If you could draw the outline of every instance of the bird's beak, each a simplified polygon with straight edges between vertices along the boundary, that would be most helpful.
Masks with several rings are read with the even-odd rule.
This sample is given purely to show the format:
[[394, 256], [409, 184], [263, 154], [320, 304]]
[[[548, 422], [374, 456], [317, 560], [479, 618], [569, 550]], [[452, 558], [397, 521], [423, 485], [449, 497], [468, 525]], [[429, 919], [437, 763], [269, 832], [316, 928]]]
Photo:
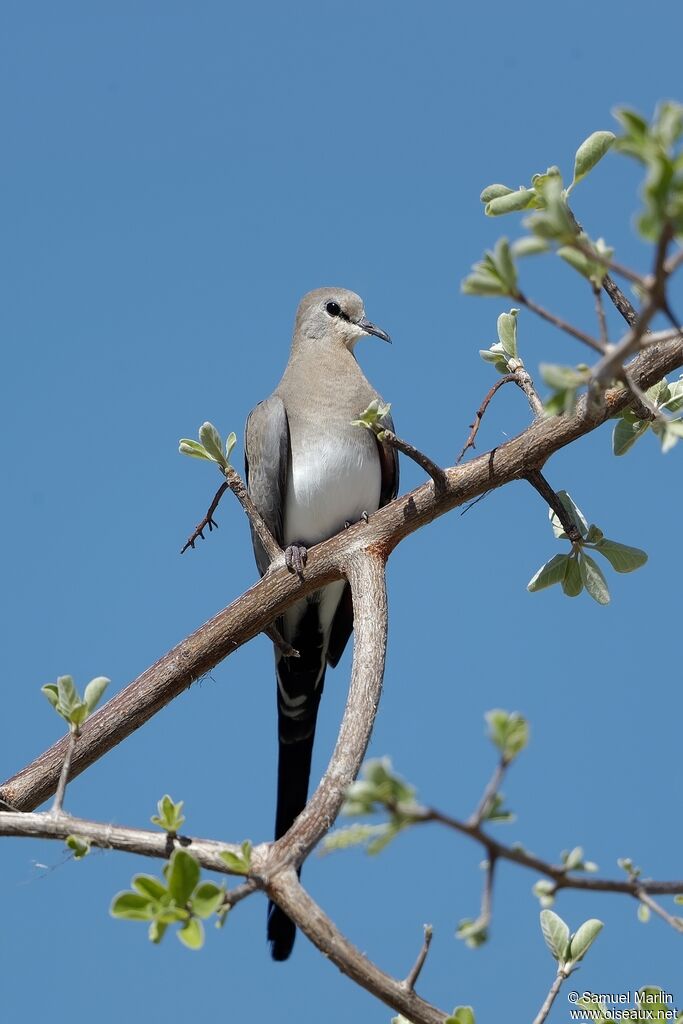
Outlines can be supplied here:
[[386, 342], [391, 343], [391, 339], [389, 335], [380, 328], [371, 322], [364, 316], [355, 323], [367, 334], [370, 334], [378, 337]]

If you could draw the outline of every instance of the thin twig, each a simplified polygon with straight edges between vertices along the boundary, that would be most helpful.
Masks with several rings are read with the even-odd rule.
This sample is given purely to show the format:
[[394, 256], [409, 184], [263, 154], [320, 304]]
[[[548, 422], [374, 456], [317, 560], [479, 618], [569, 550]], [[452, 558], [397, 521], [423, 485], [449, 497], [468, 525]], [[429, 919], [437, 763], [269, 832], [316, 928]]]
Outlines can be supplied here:
[[675, 273], [678, 268], [683, 264], [683, 247], [671, 257], [667, 261], [665, 265], [665, 270], [667, 277]]
[[61, 815], [63, 804], [70, 769], [73, 755], [77, 741], [79, 737], [79, 731], [74, 728], [69, 731], [68, 742], [64, 758], [64, 762], [60, 773], [55, 796], [51, 810], [51, 815]]
[[479, 827], [488, 814], [498, 793], [504, 777], [511, 762], [504, 757], [501, 757], [497, 765], [491, 778], [487, 784], [483, 794], [476, 809], [470, 817], [468, 821], [469, 825], [475, 828]]
[[271, 640], [277, 648], [283, 657], [294, 658], [300, 657], [300, 653], [290, 644], [284, 639], [275, 625], [272, 624], [267, 627], [263, 631]]
[[630, 327], [633, 327], [637, 319], [637, 312], [635, 308], [623, 292], [609, 275], [605, 275], [602, 286], [615, 307]]
[[252, 528], [269, 557], [272, 564], [283, 557], [283, 551], [259, 512], [249, 494], [239, 474], [232, 466], [228, 465], [225, 474], [228, 485], [239, 501], [248, 517]]
[[667, 277], [666, 266], [666, 253], [671, 237], [670, 227], [662, 232], [658, 241], [653, 275], [648, 284], [649, 298], [638, 314], [637, 320], [621, 341], [609, 349], [593, 370], [591, 387], [589, 391], [594, 400], [597, 391], [612, 380], [621, 376], [624, 361], [641, 347], [641, 342], [650, 322], [665, 301], [665, 286]]
[[213, 515], [218, 505], [223, 494], [228, 488], [228, 482], [223, 482], [217, 491], [205, 516], [200, 522], [181, 550], [181, 554], [185, 552], [188, 548], [194, 549], [196, 541], [200, 538], [204, 541], [204, 536], [203, 531], [208, 527], [209, 532], [218, 527], [218, 523], [213, 519]]
[[483, 417], [489, 404], [499, 389], [507, 383], [516, 381], [516, 373], [508, 373], [499, 378], [489, 390], [476, 413], [473, 423], [470, 424], [470, 433], [463, 447], [455, 461], [455, 465], [459, 464], [469, 448], [475, 449], [474, 443]]
[[599, 341], [550, 312], [536, 303], [520, 292], [516, 294], [515, 298], [524, 305], [540, 317], [576, 339], [582, 342], [598, 353], [603, 354], [605, 350]]
[[560, 965], [553, 983], [546, 997], [542, 1006], [532, 1024], [542, 1024], [546, 1019], [562, 985], [571, 972]]
[[424, 937], [422, 946], [415, 962], [409, 973], [401, 984], [408, 991], [413, 991], [427, 957], [432, 939], [433, 933], [433, 926], [424, 924]]
[[446, 475], [444, 470], [427, 456], [408, 442], [397, 436], [393, 431], [379, 427], [375, 432], [381, 442], [395, 448], [420, 465], [431, 478], [437, 491], [442, 491], [446, 482]]
[[683, 918], [672, 915], [649, 895], [644, 888], [638, 888], [634, 894], [637, 899], [648, 907], [653, 912], [659, 916], [675, 930], [680, 933], [683, 933]]
[[557, 494], [538, 470], [531, 470], [525, 474], [525, 478], [544, 499], [556, 514], [567, 536], [572, 543], [576, 543], [582, 540], [581, 532], [560, 500]]
[[602, 301], [602, 293], [600, 287], [593, 285], [593, 290], [595, 302], [596, 314], [598, 320], [601, 343], [606, 350], [609, 342], [606, 317]]

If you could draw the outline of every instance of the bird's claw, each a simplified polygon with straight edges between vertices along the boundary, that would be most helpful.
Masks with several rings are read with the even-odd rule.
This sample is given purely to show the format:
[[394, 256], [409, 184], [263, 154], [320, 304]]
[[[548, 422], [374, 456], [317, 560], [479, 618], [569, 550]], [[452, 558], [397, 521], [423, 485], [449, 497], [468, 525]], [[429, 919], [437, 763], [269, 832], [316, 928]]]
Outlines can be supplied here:
[[363, 511], [361, 515], [361, 517], [366, 524], [368, 523], [369, 517], [368, 513], [367, 511]]
[[303, 569], [306, 564], [307, 558], [307, 550], [305, 546], [300, 544], [294, 544], [288, 546], [285, 550], [285, 563], [288, 569], [300, 576], [303, 574]]

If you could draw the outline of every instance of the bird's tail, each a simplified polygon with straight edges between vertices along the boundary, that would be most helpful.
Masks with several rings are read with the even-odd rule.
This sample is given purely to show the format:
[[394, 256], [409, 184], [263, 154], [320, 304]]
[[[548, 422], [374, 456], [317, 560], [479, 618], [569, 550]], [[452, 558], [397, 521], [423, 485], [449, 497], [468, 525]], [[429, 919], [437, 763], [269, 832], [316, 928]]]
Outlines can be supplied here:
[[[316, 605], [309, 605], [290, 642], [300, 653], [299, 659], [280, 657], [277, 663], [279, 752], [275, 839], [279, 839], [287, 832], [306, 805], [317, 714], [325, 676], [325, 654]], [[271, 902], [268, 908], [268, 923], [267, 934], [273, 959], [279, 961], [287, 959], [291, 953], [295, 938], [295, 925], [280, 908]]]

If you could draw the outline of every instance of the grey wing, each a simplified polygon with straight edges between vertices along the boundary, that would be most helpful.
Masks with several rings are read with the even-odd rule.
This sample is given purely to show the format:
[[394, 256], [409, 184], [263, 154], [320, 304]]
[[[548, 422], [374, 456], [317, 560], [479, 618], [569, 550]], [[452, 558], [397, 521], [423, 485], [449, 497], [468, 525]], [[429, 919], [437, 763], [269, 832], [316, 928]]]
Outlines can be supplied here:
[[[274, 395], [256, 406], [248, 417], [245, 430], [245, 472], [248, 491], [258, 510], [279, 544], [283, 544], [285, 498], [290, 455], [290, 437], [286, 411], [282, 399]], [[257, 565], [261, 575], [265, 574], [270, 559], [252, 530], [252, 541]]]
[[[331, 666], [335, 667], [342, 655], [353, 629], [353, 611], [350, 588], [347, 582], [332, 624], [327, 654], [327, 660]], [[381, 472], [380, 498], [379, 507], [383, 507], [397, 496], [399, 484], [399, 474], [398, 451], [377, 441]], [[381, 422], [384, 427], [394, 432], [394, 424], [391, 415], [387, 414]]]

